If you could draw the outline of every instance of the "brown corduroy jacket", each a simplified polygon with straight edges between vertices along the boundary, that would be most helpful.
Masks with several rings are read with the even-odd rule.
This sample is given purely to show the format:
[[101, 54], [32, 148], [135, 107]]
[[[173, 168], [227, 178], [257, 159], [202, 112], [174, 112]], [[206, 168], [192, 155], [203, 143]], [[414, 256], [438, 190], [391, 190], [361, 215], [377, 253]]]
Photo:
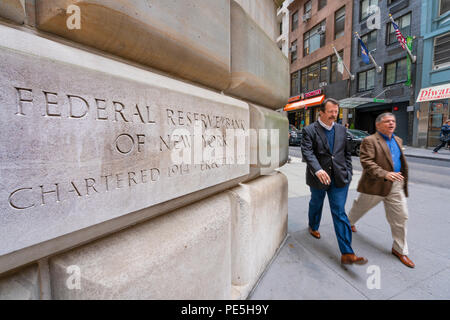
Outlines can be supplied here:
[[[390, 193], [393, 183], [385, 178], [386, 174], [393, 171], [393, 162], [389, 148], [383, 137], [378, 132], [365, 138], [360, 147], [360, 159], [363, 169], [362, 176], [359, 181], [357, 191], [362, 193], [382, 196], [386, 196]], [[408, 167], [402, 148], [402, 139], [396, 136], [394, 137], [400, 148], [401, 154], [401, 172], [404, 178], [404, 191], [407, 198], [408, 196]]]

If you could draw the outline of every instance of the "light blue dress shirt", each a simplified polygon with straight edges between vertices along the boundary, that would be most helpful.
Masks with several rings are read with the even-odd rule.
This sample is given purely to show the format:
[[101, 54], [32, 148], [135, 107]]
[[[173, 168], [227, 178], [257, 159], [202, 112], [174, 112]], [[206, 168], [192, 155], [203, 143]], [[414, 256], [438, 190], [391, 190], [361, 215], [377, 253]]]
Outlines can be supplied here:
[[399, 146], [394, 138], [395, 135], [393, 133], [391, 138], [389, 140], [389, 137], [385, 135], [378, 131], [378, 132], [384, 139], [385, 140], [390, 151], [394, 167], [394, 172], [400, 172], [401, 170], [401, 151]]

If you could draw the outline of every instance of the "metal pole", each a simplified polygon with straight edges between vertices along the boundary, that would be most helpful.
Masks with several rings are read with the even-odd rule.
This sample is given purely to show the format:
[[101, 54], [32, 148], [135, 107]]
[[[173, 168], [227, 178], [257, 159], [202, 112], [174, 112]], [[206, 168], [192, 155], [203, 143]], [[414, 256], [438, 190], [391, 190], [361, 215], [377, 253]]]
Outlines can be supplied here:
[[338, 59], [338, 63], [340, 61], [342, 61], [342, 63], [344, 67], [350, 76], [351, 80], [354, 80], [355, 78], [355, 76], [351, 73], [346, 65], [339, 55], [335, 47], [333, 46], [332, 46], [335, 53]]
[[[415, 63], [417, 59], [417, 57], [412, 54], [410, 50], [406, 44], [404, 44], [404, 46], [410, 58], [412, 63]], [[389, 14], [389, 19], [390, 17], [391, 22], [395, 23], [395, 22], [391, 14]]]
[[[381, 73], [382, 71], [382, 67], [378, 65], [370, 52], [368, 50], [368, 55], [371, 61], [376, 67], [377, 73]], [[358, 39], [362, 41], [358, 33], [359, 32], [355, 32], [356, 35]]]

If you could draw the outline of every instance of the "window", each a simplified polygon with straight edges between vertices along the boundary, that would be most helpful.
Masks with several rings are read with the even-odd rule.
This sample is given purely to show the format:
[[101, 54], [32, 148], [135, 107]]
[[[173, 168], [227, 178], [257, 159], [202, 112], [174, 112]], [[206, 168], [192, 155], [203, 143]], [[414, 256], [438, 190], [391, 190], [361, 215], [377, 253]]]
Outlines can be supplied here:
[[439, 9], [439, 15], [443, 15], [444, 14], [450, 10], [450, 0], [440, 0]]
[[303, 55], [306, 56], [312, 53], [325, 45], [325, 20], [324, 20], [309, 31], [304, 34], [304, 42]]
[[297, 40], [296, 40], [291, 43], [291, 62], [292, 64], [295, 60], [296, 62], [297, 56]]
[[441, 36], [435, 38], [434, 43], [433, 69], [435, 70], [447, 67], [450, 67], [450, 32], [447, 33]]
[[299, 75], [300, 71], [298, 71], [291, 74], [291, 96], [294, 96], [300, 94], [299, 88], [300, 90], [299, 83]]
[[[377, 30], [374, 30], [369, 33], [362, 36], [361, 37], [362, 40], [366, 46], [366, 47], [369, 51], [374, 50], [377, 46]], [[358, 56], [361, 56], [361, 46], [358, 40]]]
[[312, 6], [311, 2], [313, 1], [309, 0], [311, 1], [306, 2], [304, 6], [304, 14], [311, 13]]
[[359, 73], [358, 74], [358, 92], [360, 92], [370, 90], [374, 88], [375, 80], [375, 68]]
[[[338, 72], [337, 63], [337, 56], [334, 54], [333, 53], [331, 60], [331, 83], [334, 83], [338, 81], [342, 80], [342, 74]], [[341, 58], [344, 59], [343, 52], [343, 51], [338, 52], [338, 53]]]
[[320, 62], [320, 82], [327, 82], [327, 68], [328, 70], [327, 63], [327, 59], [325, 59]]
[[[396, 23], [399, 27], [402, 34], [405, 38], [409, 35], [410, 35], [411, 30], [410, 22], [411, 24], [411, 13], [409, 13], [399, 18], [395, 19], [394, 19]], [[396, 37], [395, 30], [391, 22], [387, 25], [388, 34], [386, 38], [386, 45], [390, 45], [394, 43], [398, 43], [398, 41]]]
[[327, 0], [319, 0], [318, 3], [318, 10], [320, 10], [324, 8], [327, 4]]
[[345, 21], [345, 6], [335, 12], [335, 39], [336, 39], [344, 35]]
[[295, 31], [293, 30], [297, 29], [298, 25], [298, 12], [297, 10], [294, 14], [293, 12], [292, 19], [292, 24], [291, 31]]
[[327, 82], [327, 62], [328, 58], [324, 59], [319, 62], [312, 65], [301, 70], [301, 92], [309, 92], [314, 90], [319, 89], [321, 82]]
[[388, 3], [388, 6], [396, 2], [401, 1], [399, 0], [388, 0], [387, 5]]
[[279, 24], [279, 35], [282, 35], [283, 33], [283, 25], [281, 21]]
[[320, 79], [319, 78], [319, 63], [315, 63], [317, 64], [314, 64], [309, 67], [307, 72], [308, 72], [307, 80], [308, 82], [306, 91], [312, 91], [319, 88]]
[[385, 68], [385, 86], [387, 86], [399, 83], [405, 82], [407, 78], [407, 62], [406, 64], [407, 59], [403, 57], [403, 59], [396, 61], [386, 65]]
[[374, 5], [378, 5], [378, 0], [362, 0], [360, 3], [360, 21], [367, 19], [370, 15], [370, 11], [369, 10], [370, 6]]

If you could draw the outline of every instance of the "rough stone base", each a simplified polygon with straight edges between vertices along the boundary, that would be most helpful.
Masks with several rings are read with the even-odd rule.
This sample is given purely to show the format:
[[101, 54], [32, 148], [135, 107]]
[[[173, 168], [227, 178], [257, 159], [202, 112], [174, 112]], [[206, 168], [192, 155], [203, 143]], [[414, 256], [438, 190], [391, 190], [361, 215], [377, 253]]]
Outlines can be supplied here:
[[232, 219], [232, 243], [231, 247], [233, 296], [234, 299], [246, 299], [252, 289], [284, 239], [287, 233], [288, 204], [288, 185], [286, 175], [276, 171], [271, 175], [262, 176], [230, 190], [233, 195], [234, 208]]
[[0, 300], [36, 300], [40, 299], [39, 274], [37, 265], [35, 264], [18, 271], [11, 275], [4, 277], [0, 279]]
[[[54, 258], [50, 260], [53, 299], [230, 299], [231, 288], [230, 253], [230, 202], [228, 194], [220, 194], [130, 228], [118, 233]], [[73, 277], [77, 271], [72, 267], [67, 274], [69, 266], [76, 266], [81, 274], [80, 290], [76, 288], [77, 284]]]
[[269, 175], [263, 176], [213, 196], [131, 227], [88, 244], [49, 258], [48, 263], [44, 261], [0, 278], [0, 299], [246, 299], [284, 239], [287, 231], [287, 205], [288, 185], [286, 176], [276, 171]]

